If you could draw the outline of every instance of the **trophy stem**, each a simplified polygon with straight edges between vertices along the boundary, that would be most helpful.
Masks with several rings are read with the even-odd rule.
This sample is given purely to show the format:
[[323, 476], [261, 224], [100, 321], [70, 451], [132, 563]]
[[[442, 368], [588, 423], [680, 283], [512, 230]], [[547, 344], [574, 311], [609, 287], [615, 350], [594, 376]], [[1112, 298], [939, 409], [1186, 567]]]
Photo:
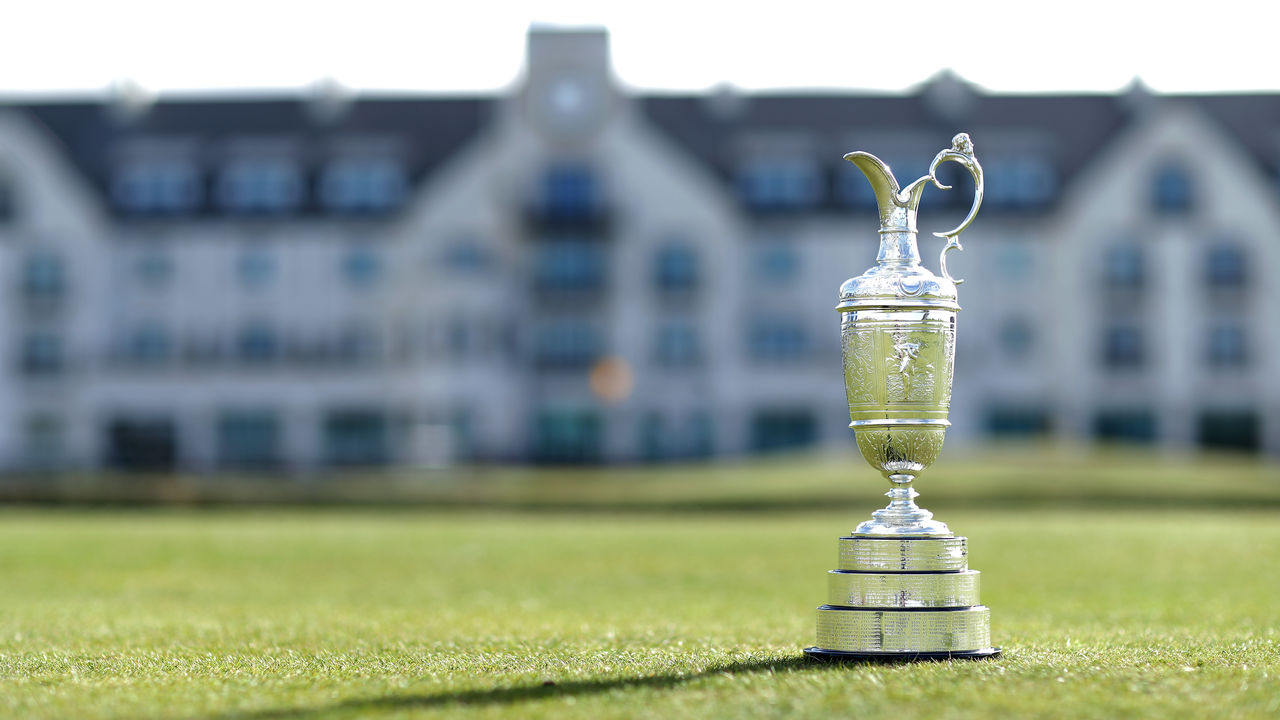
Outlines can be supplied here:
[[885, 495], [891, 499], [886, 507], [872, 513], [872, 520], [860, 524], [853, 532], [854, 536], [869, 535], [888, 535], [905, 536], [924, 535], [931, 536], [950, 535], [951, 533], [945, 523], [932, 520], [933, 513], [918, 506], [913, 500], [920, 495], [911, 485], [915, 478], [914, 474], [896, 473], [887, 476], [893, 486]]

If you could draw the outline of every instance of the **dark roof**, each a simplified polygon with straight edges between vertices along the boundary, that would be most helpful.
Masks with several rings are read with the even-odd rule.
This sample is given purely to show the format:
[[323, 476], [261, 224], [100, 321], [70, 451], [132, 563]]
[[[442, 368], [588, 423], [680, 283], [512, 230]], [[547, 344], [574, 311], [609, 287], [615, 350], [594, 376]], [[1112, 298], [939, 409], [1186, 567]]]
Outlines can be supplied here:
[[242, 98], [158, 101], [130, 119], [123, 119], [119, 108], [103, 102], [60, 102], [17, 105], [46, 127], [63, 147], [69, 158], [104, 196], [109, 192], [112, 154], [135, 140], [150, 138], [185, 138], [214, 149], [221, 143], [249, 138], [268, 138], [296, 146], [308, 171], [324, 160], [332, 146], [348, 138], [373, 138], [393, 143], [411, 181], [417, 183], [478, 133], [490, 116], [493, 99], [469, 97], [356, 99], [328, 120], [318, 118], [314, 104], [303, 98]]
[[[955, 112], [938, 112], [953, 97], [940, 102], [926, 85], [916, 94], [787, 93], [728, 95], [644, 95], [635, 99], [641, 112], [679, 147], [726, 181], [733, 177], [739, 145], [747, 136], [796, 133], [811, 139], [814, 148], [831, 148], [830, 158], [815, 158], [834, 169], [851, 138], [859, 135], [907, 131], [935, 135], [944, 144], [958, 129], [971, 133], [981, 150], [984, 138], [1031, 132], [1043, 143], [1064, 185], [1148, 103], [1165, 99], [1142, 96], [1139, 89], [1128, 94], [998, 95], [967, 88]], [[141, 138], [184, 138], [208, 147], [215, 156], [220, 143], [253, 138], [281, 139], [297, 149], [309, 172], [315, 170], [337, 143], [354, 138], [392, 141], [411, 181], [417, 183], [478, 134], [492, 116], [496, 97], [357, 97], [329, 119], [318, 116], [316, 103], [304, 97], [240, 97], [160, 100], [128, 120], [115, 105], [90, 101], [10, 104], [25, 111], [50, 130], [75, 165], [104, 195], [108, 192], [114, 152]], [[1169, 96], [1171, 100], [1198, 104], [1268, 172], [1276, 173], [1280, 155], [1280, 94]]]
[[673, 96], [645, 98], [642, 102], [645, 114], [684, 149], [726, 176], [732, 172], [735, 143], [744, 132], [805, 131], [816, 135], [821, 146], [831, 148], [831, 164], [837, 164], [845, 151], [860, 149], [876, 152], [876, 148], [846, 148], [849, 138], [861, 132], [893, 132], [905, 129], [935, 133], [944, 147], [954, 133], [962, 130], [970, 133], [981, 148], [982, 138], [1006, 132], [1032, 131], [1043, 134], [1052, 144], [1053, 158], [1064, 181], [1072, 175], [1126, 122], [1126, 112], [1114, 95], [1042, 96], [1006, 96], [974, 94], [961, 119], [943, 119], [932, 109], [923, 94], [887, 96], [777, 94], [773, 95], [747, 95], [733, 101], [740, 104], [736, 109], [718, 110], [706, 96]]
[[1208, 115], [1237, 139], [1252, 158], [1257, 161], [1263, 171], [1274, 176], [1280, 173], [1280, 93], [1266, 94], [1236, 94], [1184, 96], [1180, 100], [1198, 103]]

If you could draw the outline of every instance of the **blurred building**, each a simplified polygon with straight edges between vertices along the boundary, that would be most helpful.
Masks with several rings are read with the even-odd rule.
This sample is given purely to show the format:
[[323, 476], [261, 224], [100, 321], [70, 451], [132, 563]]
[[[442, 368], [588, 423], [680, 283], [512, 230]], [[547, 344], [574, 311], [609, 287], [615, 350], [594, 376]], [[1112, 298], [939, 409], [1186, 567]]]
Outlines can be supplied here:
[[[125, 88], [108, 100], [0, 105], [0, 446], [0, 464], [11, 469], [79, 467], [217, 469], [445, 463], [462, 460], [593, 462], [712, 456], [811, 444], [848, 444], [835, 303], [837, 286], [874, 263], [877, 225], [870, 185], [841, 154], [861, 148], [886, 158], [902, 178], [916, 178], [959, 129], [971, 133], [986, 172], [987, 202], [951, 267], [964, 278], [951, 443], [986, 435], [1041, 435], [1280, 450], [1280, 332], [1268, 287], [1280, 268], [1280, 96], [1159, 97], [1136, 88], [1122, 95], [1016, 96], [986, 94], [947, 74], [908, 94], [653, 95], [630, 92], [612, 77], [604, 32], [534, 31], [522, 81], [501, 97], [355, 97], [323, 84], [304, 97], [149, 98]], [[954, 192], [926, 192], [921, 226], [941, 230], [966, 210], [972, 190], [961, 181]], [[933, 268], [942, 242], [923, 232], [920, 251]]]

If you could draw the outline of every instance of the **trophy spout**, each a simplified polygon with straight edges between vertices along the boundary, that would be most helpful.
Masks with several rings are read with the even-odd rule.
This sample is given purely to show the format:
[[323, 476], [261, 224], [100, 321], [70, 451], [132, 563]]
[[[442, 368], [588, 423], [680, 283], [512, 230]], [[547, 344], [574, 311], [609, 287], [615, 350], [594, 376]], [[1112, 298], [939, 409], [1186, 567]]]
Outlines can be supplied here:
[[901, 189], [889, 166], [873, 155], [860, 151], [847, 153], [844, 158], [854, 164], [867, 178], [873, 189], [876, 198], [882, 234], [887, 231], [915, 234], [916, 230], [916, 218], [920, 200], [928, 176], [914, 182], [905, 189]]

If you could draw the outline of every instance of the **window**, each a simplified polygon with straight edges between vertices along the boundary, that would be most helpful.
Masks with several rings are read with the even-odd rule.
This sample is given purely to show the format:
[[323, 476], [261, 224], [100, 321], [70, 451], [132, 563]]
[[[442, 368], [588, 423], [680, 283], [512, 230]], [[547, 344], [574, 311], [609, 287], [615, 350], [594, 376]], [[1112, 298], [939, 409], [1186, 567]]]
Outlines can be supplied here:
[[61, 340], [58, 336], [45, 332], [33, 332], [24, 337], [20, 366], [23, 373], [30, 376], [40, 376], [45, 377], [59, 375], [64, 369], [64, 360]]
[[125, 417], [113, 419], [106, 427], [108, 455], [108, 464], [113, 468], [134, 471], [169, 471], [175, 467], [178, 455], [178, 439], [175, 424], [170, 417]]
[[823, 198], [823, 179], [821, 171], [817, 164], [806, 160], [767, 160], [748, 163], [739, 170], [736, 183], [739, 193], [748, 207], [757, 211], [781, 211], [807, 209], [819, 204]]
[[1104, 280], [1110, 287], [1118, 289], [1138, 289], [1143, 286], [1145, 278], [1145, 264], [1142, 249], [1134, 245], [1119, 245], [1108, 248], [1104, 256]]
[[339, 466], [361, 466], [384, 465], [391, 461], [391, 453], [388, 423], [385, 415], [373, 410], [334, 411], [326, 417], [324, 423], [324, 444], [327, 464]]
[[140, 284], [147, 288], [156, 289], [162, 288], [167, 286], [173, 273], [173, 266], [172, 259], [166, 254], [157, 250], [148, 250], [137, 258], [135, 266], [135, 272]]
[[798, 273], [799, 262], [795, 250], [788, 246], [781, 244], [772, 244], [756, 249], [753, 255], [753, 268], [756, 279], [764, 283], [772, 285], [781, 285], [792, 281]]
[[262, 468], [276, 466], [280, 460], [280, 442], [281, 430], [278, 414], [268, 411], [231, 411], [220, 414], [217, 423], [217, 453], [219, 465], [225, 468]]
[[66, 290], [66, 281], [64, 265], [61, 258], [50, 250], [38, 250], [25, 257], [21, 282], [22, 293], [27, 300], [33, 302], [53, 302], [61, 299]]
[[126, 351], [126, 357], [130, 362], [142, 365], [157, 365], [169, 361], [173, 353], [173, 345], [169, 335], [163, 326], [152, 324], [137, 329], [130, 335]]
[[807, 334], [803, 325], [795, 321], [779, 319], [753, 318], [750, 323], [747, 336], [749, 356], [754, 360], [774, 362], [800, 360], [807, 355], [809, 348]]
[[487, 272], [495, 264], [495, 260], [491, 253], [479, 243], [476, 239], [464, 236], [453, 241], [447, 246], [442, 254], [441, 259], [443, 266], [455, 274], [478, 275]]
[[1136, 408], [1121, 408], [1101, 411], [1094, 417], [1094, 435], [1101, 440], [1130, 443], [1153, 443], [1157, 436], [1157, 423], [1155, 415], [1151, 410]]
[[753, 449], [760, 451], [782, 450], [803, 447], [813, 444], [817, 439], [817, 427], [812, 413], [807, 411], [765, 411], [754, 414], [751, 424], [751, 441]]
[[1057, 188], [1056, 171], [1046, 158], [1030, 155], [1001, 158], [993, 158], [983, 163], [984, 169], [984, 207], [989, 203], [992, 207], [1010, 210], [1024, 210], [1042, 208], [1050, 203]]
[[303, 182], [301, 172], [295, 163], [283, 160], [260, 160], [237, 160], [224, 168], [218, 178], [217, 193], [219, 206], [229, 212], [251, 214], [280, 214], [294, 211], [301, 205], [303, 198]]
[[382, 270], [380, 259], [370, 247], [357, 247], [349, 250], [344, 257], [342, 263], [342, 273], [348, 285], [353, 288], [362, 289], [370, 287], [380, 277]]
[[1153, 208], [1160, 214], [1184, 214], [1190, 210], [1193, 203], [1193, 187], [1189, 176], [1184, 167], [1177, 164], [1166, 164], [1155, 171], [1151, 187]]
[[1197, 425], [1198, 442], [1203, 446], [1215, 449], [1257, 451], [1261, 446], [1261, 424], [1257, 413], [1249, 411], [1206, 411], [1199, 414]]
[[599, 290], [605, 284], [606, 258], [604, 249], [597, 244], [581, 240], [550, 240], [539, 245], [537, 249], [534, 283], [537, 290], [549, 292], [578, 292]]
[[343, 329], [338, 338], [336, 355], [338, 360], [351, 364], [360, 364], [369, 362], [377, 358], [379, 348], [377, 335], [369, 325], [352, 325]]
[[670, 293], [695, 291], [698, 283], [699, 268], [697, 252], [691, 247], [683, 244], [670, 244], [659, 249], [654, 261], [654, 283], [660, 291]]
[[1246, 333], [1243, 327], [1234, 323], [1215, 324], [1209, 329], [1207, 347], [1207, 361], [1210, 366], [1216, 368], [1238, 368], [1246, 366], [1248, 357]]
[[1051, 425], [1048, 411], [1040, 407], [1018, 406], [995, 406], [988, 410], [986, 422], [988, 432], [995, 436], [1020, 437], [1042, 435], [1049, 432]]
[[1126, 368], [1134, 368], [1142, 366], [1145, 359], [1142, 334], [1140, 328], [1135, 325], [1127, 324], [1118, 324], [1108, 328], [1104, 337], [1104, 363], [1109, 367], [1117, 369]]
[[698, 458], [710, 457], [715, 452], [715, 431], [713, 419], [709, 412], [700, 410], [693, 413], [688, 419], [687, 435], [688, 439], [688, 452], [691, 457]]
[[549, 369], [584, 369], [590, 366], [603, 351], [603, 344], [597, 331], [592, 325], [584, 321], [574, 320], [556, 320], [543, 323], [538, 329], [535, 340], [535, 362], [539, 367]]
[[204, 188], [200, 172], [193, 163], [179, 160], [133, 162], [116, 170], [111, 182], [110, 192], [113, 203], [122, 212], [139, 215], [176, 215], [192, 213], [200, 209], [204, 201]]
[[658, 330], [656, 346], [656, 361], [659, 365], [670, 368], [692, 366], [699, 362], [701, 356], [697, 332], [692, 323], [684, 320], [671, 320], [663, 323]]
[[24, 461], [29, 468], [49, 470], [56, 468], [65, 463], [64, 434], [64, 427], [60, 418], [53, 416], [40, 414], [28, 417], [25, 424]]
[[241, 329], [237, 339], [237, 350], [239, 358], [244, 361], [252, 363], [264, 363], [275, 359], [279, 350], [277, 337], [272, 327], [264, 323], [252, 323]]
[[557, 220], [573, 220], [590, 219], [598, 215], [603, 203], [603, 196], [598, 179], [593, 169], [585, 165], [575, 164], [563, 164], [550, 167], [544, 172], [538, 192], [536, 205], [539, 213], [545, 218]]
[[1212, 289], [1236, 289], [1243, 288], [1247, 281], [1247, 263], [1244, 251], [1236, 246], [1223, 244], [1209, 248], [1205, 264], [1205, 282]]
[[240, 253], [236, 263], [236, 275], [241, 287], [247, 290], [256, 290], [264, 288], [270, 283], [275, 271], [275, 264], [272, 255], [266, 250], [259, 248], [249, 248]]
[[666, 456], [665, 429], [663, 418], [660, 413], [651, 412], [645, 414], [640, 420], [638, 426], [638, 454], [643, 460], [653, 461], [662, 459]]
[[534, 425], [533, 456], [535, 461], [545, 463], [581, 463], [598, 461], [603, 454], [603, 422], [595, 412], [576, 410], [544, 410], [536, 414]]
[[391, 160], [339, 160], [330, 163], [322, 172], [319, 182], [319, 199], [329, 211], [337, 213], [379, 213], [393, 210], [400, 206], [406, 195], [407, 181], [403, 166]]
[[681, 423], [671, 423], [658, 411], [652, 411], [642, 416], [638, 424], [638, 455], [643, 459], [651, 461], [673, 458], [703, 458], [711, 455], [714, 449], [714, 430], [710, 414], [704, 411], [694, 411]]
[[1000, 345], [1006, 357], [1015, 360], [1021, 360], [1029, 355], [1033, 345], [1034, 333], [1032, 325], [1024, 318], [1011, 318], [1005, 320], [1000, 328], [999, 335]]

